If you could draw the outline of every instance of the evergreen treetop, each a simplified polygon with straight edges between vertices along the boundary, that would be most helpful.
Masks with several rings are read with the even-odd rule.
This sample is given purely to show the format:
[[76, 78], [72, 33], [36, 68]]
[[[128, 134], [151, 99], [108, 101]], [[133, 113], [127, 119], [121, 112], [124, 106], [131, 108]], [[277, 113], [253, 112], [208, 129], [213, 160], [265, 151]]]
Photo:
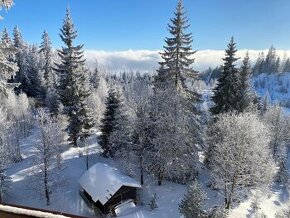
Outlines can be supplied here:
[[181, 0], [178, 3], [174, 17], [170, 20], [172, 24], [168, 24], [168, 29], [172, 37], [166, 37], [165, 41], [164, 52], [160, 53], [163, 60], [160, 64], [160, 68], [157, 75], [155, 79], [155, 88], [162, 87], [174, 86], [178, 91], [182, 93], [191, 94], [190, 97], [196, 98], [198, 97], [197, 93], [190, 91], [185, 83], [188, 78], [195, 79], [197, 78], [197, 72], [193, 70], [192, 66], [190, 66], [194, 63], [194, 59], [192, 56], [196, 51], [192, 51], [192, 33], [186, 33], [187, 28], [189, 27], [188, 20], [187, 16], [184, 10], [183, 1]]

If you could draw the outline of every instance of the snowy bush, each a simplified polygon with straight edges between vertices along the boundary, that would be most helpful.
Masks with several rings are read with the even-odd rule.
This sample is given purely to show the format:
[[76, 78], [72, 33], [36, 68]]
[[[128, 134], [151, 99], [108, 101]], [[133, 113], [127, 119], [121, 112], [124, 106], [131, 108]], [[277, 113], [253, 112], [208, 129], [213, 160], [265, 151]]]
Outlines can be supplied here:
[[252, 215], [252, 218], [267, 218], [267, 217], [264, 213], [263, 211], [258, 211]]
[[257, 194], [255, 195], [254, 195], [252, 200], [251, 203], [250, 207], [252, 208], [253, 212], [255, 212], [259, 210], [260, 208], [260, 201], [259, 200], [260, 196]]
[[256, 190], [253, 196], [252, 195], [252, 199], [250, 207], [252, 208], [251, 213], [251, 217], [256, 218], [266, 218], [266, 216], [263, 211], [262, 211], [260, 206], [261, 202], [260, 201], [261, 197], [265, 194], [265, 190], [261, 191], [263, 190]]
[[149, 205], [151, 210], [153, 210], [157, 208], [158, 208], [157, 201], [156, 193], [154, 193], [154, 195], [150, 201], [148, 205]]
[[210, 212], [209, 210], [208, 217], [209, 218], [225, 218], [229, 217], [229, 210], [224, 208], [223, 206], [218, 206], [214, 207]]
[[186, 218], [198, 218], [205, 217], [205, 212], [203, 209], [204, 203], [205, 205], [206, 196], [205, 192], [202, 189], [197, 181], [194, 181], [193, 183], [188, 186], [187, 192], [181, 202], [179, 206], [180, 213], [182, 213], [185, 217]]
[[289, 218], [290, 216], [290, 204], [288, 203], [285, 207], [275, 214], [275, 218]]

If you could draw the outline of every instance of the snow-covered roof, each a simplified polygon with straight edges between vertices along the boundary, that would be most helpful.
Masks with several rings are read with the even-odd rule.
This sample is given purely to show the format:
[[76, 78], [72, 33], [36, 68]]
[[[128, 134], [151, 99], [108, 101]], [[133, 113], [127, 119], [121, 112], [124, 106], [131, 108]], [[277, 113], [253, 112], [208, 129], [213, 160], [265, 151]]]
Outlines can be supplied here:
[[128, 176], [123, 175], [119, 170], [106, 164], [101, 163], [97, 163], [91, 167], [88, 171], [83, 174], [79, 180], [81, 186], [92, 198], [94, 202], [99, 200], [103, 205], [123, 186], [127, 186], [132, 187], [141, 188], [141, 184], [132, 178]]

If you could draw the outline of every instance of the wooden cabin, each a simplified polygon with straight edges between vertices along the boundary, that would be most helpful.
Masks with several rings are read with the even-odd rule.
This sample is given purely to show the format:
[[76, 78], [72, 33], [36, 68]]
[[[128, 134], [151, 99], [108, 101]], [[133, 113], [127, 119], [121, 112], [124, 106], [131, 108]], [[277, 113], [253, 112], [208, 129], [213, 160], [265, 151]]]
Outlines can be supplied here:
[[84, 199], [97, 207], [102, 213], [106, 213], [113, 212], [114, 207], [127, 200], [133, 199], [136, 203], [137, 197], [137, 190], [141, 188], [141, 185], [137, 181], [130, 177], [122, 174], [119, 170], [106, 164], [101, 163], [97, 163], [91, 167], [88, 171], [83, 174], [79, 181], [81, 188], [80, 192]]

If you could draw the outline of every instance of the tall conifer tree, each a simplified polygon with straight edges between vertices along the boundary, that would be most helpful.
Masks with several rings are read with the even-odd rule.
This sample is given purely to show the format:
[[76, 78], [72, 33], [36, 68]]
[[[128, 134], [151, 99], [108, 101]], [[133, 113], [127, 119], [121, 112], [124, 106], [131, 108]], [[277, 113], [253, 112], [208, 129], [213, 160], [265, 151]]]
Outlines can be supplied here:
[[[189, 88], [188, 81], [196, 81], [198, 74], [193, 70], [192, 65], [195, 59], [191, 56], [196, 52], [192, 50], [192, 33], [185, 33], [189, 26], [187, 16], [184, 10], [183, 1], [179, 0], [175, 13], [168, 27], [171, 36], [165, 39], [164, 52], [161, 53], [162, 61], [154, 81], [154, 94], [151, 101], [151, 110], [150, 114], [154, 135], [149, 142], [151, 143], [149, 152], [150, 160], [150, 171], [157, 176], [160, 186], [164, 177], [180, 182], [186, 182], [195, 172], [195, 165], [197, 158], [197, 149], [194, 145], [200, 142], [200, 125], [198, 113], [198, 104], [200, 101], [200, 95], [193, 88]], [[177, 172], [175, 168], [181, 169]]]
[[89, 71], [85, 67], [85, 61], [82, 49], [83, 45], [74, 46], [73, 42], [77, 35], [70, 13], [68, 8], [61, 32], [60, 36], [65, 45], [61, 50], [58, 50], [58, 54], [62, 62], [56, 64], [56, 71], [58, 74], [59, 79], [58, 92], [60, 97], [60, 101], [64, 107], [64, 112], [68, 117], [69, 123], [67, 129], [69, 136], [69, 141], [73, 146], [77, 146], [77, 139], [84, 139], [91, 134], [91, 129], [94, 124], [91, 112], [87, 106], [87, 100], [90, 94], [89, 83], [87, 76]]
[[225, 52], [225, 56], [223, 59], [224, 62], [222, 74], [218, 80], [218, 83], [214, 90], [214, 95], [212, 98], [214, 105], [210, 110], [212, 114], [217, 115], [217, 114], [230, 112], [239, 111], [239, 103], [240, 99], [239, 90], [237, 90], [239, 86], [240, 80], [240, 76], [237, 68], [236, 67], [236, 61], [239, 59], [236, 56], [237, 49], [236, 48], [236, 44], [234, 41], [233, 37], [232, 37]]
[[18, 69], [12, 82], [21, 84], [15, 89], [16, 94], [17, 93], [20, 93], [27, 84], [27, 79], [25, 73], [26, 69], [25, 68], [26, 63], [25, 56], [24, 52], [27, 47], [22, 37], [22, 35], [18, 27], [16, 26], [13, 30], [13, 41], [14, 47], [16, 51], [15, 58], [15, 62], [17, 63]]
[[118, 117], [120, 117], [121, 116], [120, 111], [121, 106], [120, 96], [118, 92], [117, 92], [115, 88], [110, 88], [107, 99], [106, 104], [106, 108], [104, 114], [104, 118], [102, 119], [101, 130], [102, 134], [100, 138], [100, 144], [103, 150], [103, 156], [106, 157], [113, 157], [116, 151], [111, 148], [110, 144], [110, 138], [113, 132], [116, 131], [118, 124]]
[[250, 111], [248, 110], [254, 109], [255, 104], [257, 100], [257, 98], [252, 87], [250, 79], [251, 77], [251, 68], [249, 54], [247, 51], [246, 55], [243, 60], [241, 68], [239, 72], [240, 76], [240, 80], [238, 89], [240, 92], [240, 97], [238, 111], [241, 112]]
[[46, 89], [53, 86], [54, 79], [53, 72], [53, 67], [52, 54], [53, 56], [51, 42], [48, 34], [45, 30], [42, 36], [42, 41], [40, 47], [40, 53], [42, 53], [44, 58], [44, 62], [42, 67], [45, 84]]
[[42, 41], [40, 47], [40, 54], [41, 54], [43, 58], [42, 65], [42, 70], [44, 82], [44, 86], [46, 91], [46, 95], [45, 104], [49, 109], [51, 115], [56, 116], [59, 112], [59, 104], [57, 92], [56, 87], [57, 89], [57, 80], [55, 72], [53, 69], [53, 56], [52, 45], [48, 34], [45, 30], [42, 36]]

